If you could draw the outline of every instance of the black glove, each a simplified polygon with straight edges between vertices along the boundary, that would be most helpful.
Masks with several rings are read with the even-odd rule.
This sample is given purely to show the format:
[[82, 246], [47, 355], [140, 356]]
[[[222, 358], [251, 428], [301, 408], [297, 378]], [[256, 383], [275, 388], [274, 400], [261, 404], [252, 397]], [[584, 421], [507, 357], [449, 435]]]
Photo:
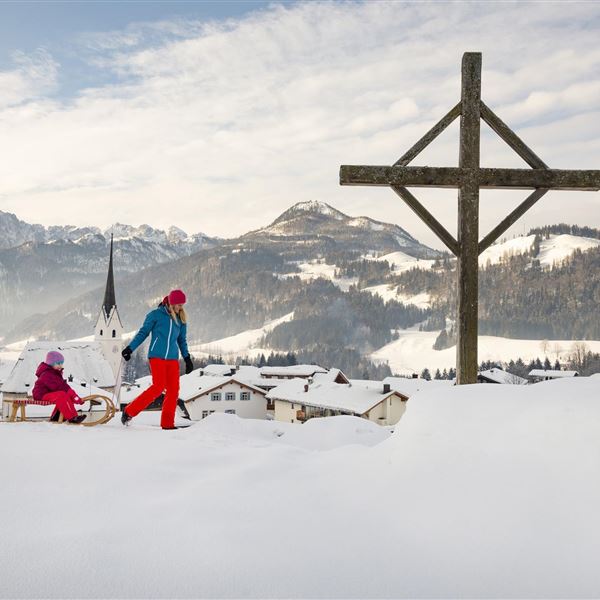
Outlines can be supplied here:
[[185, 357], [184, 356], [185, 368], [185, 373], [186, 375], [190, 373], [194, 370], [194, 365], [192, 360], [190, 356], [189, 355]]
[[130, 347], [128, 346], [126, 347], [125, 347], [121, 353], [123, 358], [126, 360], [124, 361], [129, 361], [131, 357], [132, 353], [132, 351]]

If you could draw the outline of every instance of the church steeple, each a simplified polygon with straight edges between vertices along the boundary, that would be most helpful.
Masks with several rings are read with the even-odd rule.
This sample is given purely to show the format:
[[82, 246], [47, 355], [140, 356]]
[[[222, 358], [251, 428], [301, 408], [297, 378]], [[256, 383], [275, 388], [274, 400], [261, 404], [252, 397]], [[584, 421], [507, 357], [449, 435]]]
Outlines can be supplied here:
[[103, 309], [107, 319], [111, 314], [113, 307], [116, 307], [115, 287], [114, 283], [113, 262], [113, 234], [111, 234], [109, 266], [104, 298], [102, 309]]
[[116, 299], [113, 266], [113, 235], [111, 235], [109, 265], [103, 302], [95, 327], [94, 336], [95, 340], [99, 343], [106, 358], [110, 363], [116, 378], [119, 371], [121, 357], [120, 353], [122, 348], [122, 338], [124, 331], [116, 305]]

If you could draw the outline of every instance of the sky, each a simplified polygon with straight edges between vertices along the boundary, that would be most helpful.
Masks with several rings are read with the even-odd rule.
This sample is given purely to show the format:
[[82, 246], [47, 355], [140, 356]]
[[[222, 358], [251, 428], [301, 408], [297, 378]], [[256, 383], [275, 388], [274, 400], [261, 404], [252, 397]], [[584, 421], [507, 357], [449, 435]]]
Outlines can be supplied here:
[[[165, 228], [174, 224], [191, 233], [231, 237], [267, 224], [296, 201], [321, 200], [352, 216], [364, 215], [400, 225], [423, 242], [438, 248], [444, 247], [389, 188], [339, 186], [340, 164], [391, 164], [460, 99], [460, 60], [464, 51], [483, 52], [482, 96], [485, 102], [527, 142], [546, 163], [555, 168], [600, 168], [600, 3], [298, 2], [3, 2], [0, 9], [0, 208], [32, 223], [108, 226], [116, 221]], [[533, 226], [561, 222], [600, 227], [600, 192], [550, 192], [509, 233], [523, 233]], [[480, 237], [526, 196], [526, 192], [482, 191]], [[457, 121], [411, 164], [454, 166], [458, 163], [458, 126]], [[451, 232], [456, 232], [456, 191], [419, 189], [414, 192]], [[483, 125], [482, 166], [526, 166]]]

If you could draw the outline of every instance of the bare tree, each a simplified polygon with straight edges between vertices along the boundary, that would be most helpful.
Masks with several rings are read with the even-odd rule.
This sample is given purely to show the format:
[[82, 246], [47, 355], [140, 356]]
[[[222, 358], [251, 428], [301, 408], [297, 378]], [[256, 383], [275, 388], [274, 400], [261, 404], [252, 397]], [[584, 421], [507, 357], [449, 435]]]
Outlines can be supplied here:
[[555, 356], [556, 360], [559, 361], [560, 359], [560, 355], [562, 354], [563, 350], [562, 346], [557, 342], [555, 342], [553, 346], [552, 351]]
[[571, 364], [574, 368], [574, 369], [579, 371], [583, 368], [585, 357], [588, 352], [588, 348], [586, 343], [582, 342], [574, 342], [571, 347], [569, 359]]
[[540, 342], [540, 346], [541, 350], [545, 357], [547, 355], [549, 351], [549, 347], [550, 345], [548, 340], [546, 339], [545, 339]]

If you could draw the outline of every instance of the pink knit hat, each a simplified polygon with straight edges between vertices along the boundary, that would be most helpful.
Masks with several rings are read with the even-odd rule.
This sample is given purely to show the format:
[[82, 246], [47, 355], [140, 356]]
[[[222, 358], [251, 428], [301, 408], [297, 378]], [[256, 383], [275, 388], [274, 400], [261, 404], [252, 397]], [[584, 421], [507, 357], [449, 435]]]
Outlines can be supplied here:
[[45, 363], [51, 366], [52, 366], [59, 363], [64, 363], [64, 357], [60, 352], [56, 351], [49, 351], [46, 357]]
[[186, 294], [181, 290], [177, 289], [171, 291], [168, 296], [168, 301], [171, 306], [175, 305], [180, 304], [182, 305], [186, 303]]

